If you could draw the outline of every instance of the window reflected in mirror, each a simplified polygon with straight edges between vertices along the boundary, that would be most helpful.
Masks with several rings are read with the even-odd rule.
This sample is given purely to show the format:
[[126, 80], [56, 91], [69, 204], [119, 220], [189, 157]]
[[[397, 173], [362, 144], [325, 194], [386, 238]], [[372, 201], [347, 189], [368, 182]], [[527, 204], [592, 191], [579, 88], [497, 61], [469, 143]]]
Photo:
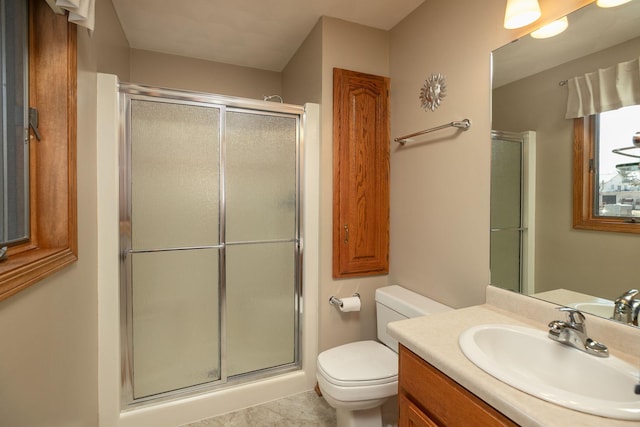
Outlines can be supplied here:
[[640, 104], [591, 115], [587, 117], [574, 119], [574, 154], [573, 227], [579, 229], [633, 233], [640, 234], [640, 170], [638, 166], [640, 149], [634, 145], [634, 137], [640, 129]]
[[640, 105], [636, 105], [597, 114], [597, 129], [595, 141], [597, 154], [595, 161], [597, 166], [595, 178], [598, 185], [593, 185], [596, 192], [594, 211], [596, 216], [613, 217], [640, 218], [640, 169], [637, 164], [640, 160], [640, 147], [636, 147], [633, 143], [633, 137], [640, 129]]

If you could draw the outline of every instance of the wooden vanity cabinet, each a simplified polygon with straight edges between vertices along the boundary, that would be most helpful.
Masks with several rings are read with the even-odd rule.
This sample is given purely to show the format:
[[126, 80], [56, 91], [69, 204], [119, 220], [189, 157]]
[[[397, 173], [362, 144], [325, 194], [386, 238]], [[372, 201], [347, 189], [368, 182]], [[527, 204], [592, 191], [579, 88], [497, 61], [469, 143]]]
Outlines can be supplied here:
[[399, 357], [399, 427], [438, 427], [445, 426], [449, 427], [462, 426], [466, 427], [471, 425], [491, 427], [498, 426], [518, 426], [509, 419], [403, 346], [400, 346]]

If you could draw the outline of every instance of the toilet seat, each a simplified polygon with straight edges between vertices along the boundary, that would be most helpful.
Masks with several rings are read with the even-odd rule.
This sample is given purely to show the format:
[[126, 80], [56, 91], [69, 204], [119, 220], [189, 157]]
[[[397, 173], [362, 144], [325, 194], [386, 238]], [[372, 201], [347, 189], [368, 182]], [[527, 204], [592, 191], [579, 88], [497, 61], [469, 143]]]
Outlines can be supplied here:
[[354, 386], [385, 384], [390, 382], [397, 381], [398, 371], [398, 359], [397, 354], [387, 347], [375, 341], [370, 340], [350, 343], [330, 349], [321, 353], [318, 358], [318, 368], [329, 382], [345, 387]]
[[392, 350], [377, 341], [359, 341], [332, 348], [319, 354], [317, 363], [319, 384], [322, 391], [335, 399], [342, 401], [359, 401], [373, 399], [385, 398], [397, 394], [398, 368], [398, 355]]

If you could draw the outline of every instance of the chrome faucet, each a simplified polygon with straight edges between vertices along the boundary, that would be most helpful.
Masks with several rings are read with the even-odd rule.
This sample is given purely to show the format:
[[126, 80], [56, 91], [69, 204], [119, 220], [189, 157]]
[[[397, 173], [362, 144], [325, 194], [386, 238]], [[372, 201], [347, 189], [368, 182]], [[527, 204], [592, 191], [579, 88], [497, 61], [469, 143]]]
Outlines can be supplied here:
[[630, 289], [615, 300], [614, 307], [613, 319], [621, 322], [638, 326], [638, 317], [640, 310], [640, 292], [636, 289]]
[[566, 307], [562, 307], [558, 309], [567, 313], [567, 321], [555, 320], [549, 323], [549, 330], [548, 334], [549, 338], [563, 344], [571, 346], [592, 355], [600, 357], [609, 357], [608, 349], [605, 345], [593, 340], [589, 338], [586, 331], [585, 316], [579, 311], [575, 309]]
[[[638, 314], [640, 310], [640, 292], [636, 289], [630, 289], [614, 301], [614, 308], [613, 319], [617, 321], [638, 326]], [[640, 383], [635, 385], [635, 394], [640, 395]]]

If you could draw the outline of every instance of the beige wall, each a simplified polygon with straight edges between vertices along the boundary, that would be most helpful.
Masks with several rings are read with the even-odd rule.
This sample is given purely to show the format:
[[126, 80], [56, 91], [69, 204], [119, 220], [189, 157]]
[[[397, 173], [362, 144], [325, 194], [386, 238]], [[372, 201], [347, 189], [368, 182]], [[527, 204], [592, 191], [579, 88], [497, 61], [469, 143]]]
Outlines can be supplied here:
[[[489, 111], [490, 51], [505, 40], [502, 28], [504, 1], [475, 2], [459, 0], [427, 1], [391, 31], [392, 138], [465, 118], [472, 120], [472, 127], [464, 132], [449, 129], [430, 134], [420, 139], [423, 143], [409, 143], [404, 148], [392, 142], [391, 151], [391, 280], [453, 307], [462, 307], [484, 302], [484, 290], [489, 281], [489, 244], [490, 116]], [[440, 107], [434, 112], [421, 110], [418, 96], [425, 79], [435, 72], [446, 75], [447, 93]]]
[[321, 18], [282, 71], [282, 94], [286, 102], [301, 105], [307, 102], [318, 103], [322, 103], [322, 49], [323, 21]]
[[261, 99], [266, 95], [281, 94], [282, 90], [280, 72], [267, 71], [166, 54], [135, 49], [131, 49], [131, 71], [130, 82], [160, 87], [204, 92], [232, 96]]
[[[376, 335], [374, 294], [375, 289], [388, 283], [387, 275], [357, 279], [332, 280], [332, 253], [333, 147], [332, 143], [333, 125], [333, 68], [338, 67], [373, 74], [388, 76], [389, 50], [387, 32], [329, 17], [323, 17], [318, 22], [283, 71], [283, 92], [286, 100], [293, 103], [316, 102], [321, 103], [320, 194], [320, 219], [319, 312], [319, 351], [338, 345], [362, 339], [374, 339]], [[356, 292], [360, 293], [363, 307], [360, 312], [342, 313], [328, 303], [330, 296], [347, 297]]]
[[[490, 279], [489, 260], [490, 114], [490, 52], [528, 30], [507, 31], [502, 28], [505, 2], [501, 0], [482, 1], [452, 0], [444, 1], [428, 0], [391, 31], [392, 137], [467, 118], [472, 119], [471, 130], [458, 134], [451, 128], [421, 139], [430, 142], [409, 144], [404, 149], [392, 144], [391, 169], [391, 282], [401, 284], [453, 307], [461, 307], [484, 302], [484, 290]], [[433, 112], [425, 112], [419, 107], [418, 94], [424, 80], [433, 73], [444, 73], [447, 78], [447, 94], [440, 108]], [[540, 1], [545, 21], [554, 18], [586, 1], [558, 2]], [[461, 189], [466, 189], [464, 197], [460, 197]]]
[[637, 237], [631, 234], [576, 230], [572, 229], [572, 191], [573, 121], [564, 119], [567, 95], [567, 89], [558, 85], [559, 81], [633, 58], [640, 49], [640, 39], [635, 39], [601, 53], [593, 54], [494, 90], [493, 101], [495, 127], [500, 130], [535, 130], [537, 134], [536, 249], [536, 292], [562, 288], [610, 299], [614, 299], [634, 285], [637, 274], [628, 266], [636, 264]]
[[[332, 143], [333, 123], [333, 68], [335, 67], [384, 76], [389, 76], [389, 41], [387, 32], [351, 23], [334, 18], [324, 17], [322, 21], [322, 82], [320, 175], [321, 179], [320, 202], [320, 241], [319, 316], [320, 320], [319, 343], [319, 351], [348, 342], [364, 339], [376, 339], [374, 293], [376, 288], [388, 284], [388, 276], [377, 276], [364, 278], [332, 280], [332, 253], [333, 147]], [[328, 303], [330, 296], [347, 297], [356, 292], [361, 294], [362, 308], [360, 312], [342, 313]]]
[[[111, 0], [96, 0], [96, 22], [94, 34], [89, 38], [90, 44], [83, 55], [95, 55], [95, 66], [98, 72], [117, 75], [121, 81], [128, 81], [130, 74], [130, 58], [129, 45], [114, 8]], [[85, 29], [80, 31], [87, 33]]]
[[0, 354], [0, 424], [15, 427], [96, 426], [97, 422], [98, 379], [97, 372], [96, 201], [96, 139], [95, 74], [101, 63], [112, 72], [119, 71], [126, 76], [128, 68], [128, 44], [124, 38], [110, 1], [98, 0], [96, 5], [97, 23], [92, 38], [85, 29], [78, 29], [78, 127], [77, 152], [78, 244], [79, 260], [71, 266], [0, 303], [0, 340], [2, 347]]

